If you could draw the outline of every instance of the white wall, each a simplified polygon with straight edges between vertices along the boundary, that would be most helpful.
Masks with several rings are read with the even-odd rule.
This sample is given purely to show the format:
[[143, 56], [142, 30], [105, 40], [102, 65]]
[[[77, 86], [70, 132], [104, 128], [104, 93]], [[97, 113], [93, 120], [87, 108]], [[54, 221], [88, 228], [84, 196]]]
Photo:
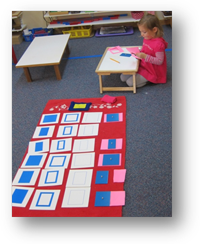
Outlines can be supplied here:
[[25, 23], [28, 29], [36, 28], [40, 27], [45, 28], [47, 27], [46, 23], [43, 17], [43, 11], [23, 11], [22, 17], [22, 21], [24, 25]]

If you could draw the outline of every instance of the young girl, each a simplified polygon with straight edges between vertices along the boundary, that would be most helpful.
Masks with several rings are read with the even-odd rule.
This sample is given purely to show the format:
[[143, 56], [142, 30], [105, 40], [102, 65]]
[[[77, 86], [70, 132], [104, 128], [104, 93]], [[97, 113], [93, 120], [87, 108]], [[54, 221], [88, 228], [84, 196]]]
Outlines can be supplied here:
[[[137, 57], [141, 58], [139, 67], [138, 71], [136, 75], [136, 87], [141, 87], [145, 85], [149, 82], [157, 84], [158, 83], [166, 83], [167, 66], [165, 50], [169, 44], [163, 39], [163, 30], [160, 24], [158, 19], [155, 15], [147, 14], [138, 22], [138, 27], [141, 33], [141, 36], [144, 38], [142, 47], [141, 52], [135, 54]], [[133, 86], [133, 78], [129, 75], [125, 75], [121, 74], [120, 78], [123, 82], [127, 81], [126, 82], [128, 86]]]

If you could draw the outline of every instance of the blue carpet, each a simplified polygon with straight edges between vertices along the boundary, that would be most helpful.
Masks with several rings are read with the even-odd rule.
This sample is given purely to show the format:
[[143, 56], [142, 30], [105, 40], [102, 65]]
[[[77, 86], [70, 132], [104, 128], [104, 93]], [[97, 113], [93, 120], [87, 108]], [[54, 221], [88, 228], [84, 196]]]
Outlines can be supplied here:
[[[172, 216], [172, 30], [170, 26], [164, 26], [165, 39], [169, 44], [166, 51], [167, 59], [167, 84], [150, 85], [137, 89], [137, 93], [127, 92], [106, 92], [112, 96], [126, 96], [127, 104], [127, 129], [126, 166], [127, 172], [124, 188], [126, 192], [126, 204], [123, 208], [123, 217], [168, 217]], [[48, 100], [53, 99], [87, 98], [92, 97], [103, 97], [106, 93], [100, 94], [98, 76], [95, 72], [95, 70], [107, 46], [119, 46], [142, 45], [142, 39], [139, 32], [135, 27], [133, 35], [95, 38], [69, 39], [70, 56], [64, 55], [60, 65], [62, 80], [57, 82], [53, 67], [39, 67], [29, 68], [34, 82], [28, 83], [22, 69], [17, 69], [12, 64], [12, 177], [14, 177], [43, 110]], [[104, 86], [127, 86], [119, 80], [119, 74], [114, 74], [103, 77]], [[18, 60], [31, 43], [25, 41], [18, 45], [14, 45], [14, 49]]]

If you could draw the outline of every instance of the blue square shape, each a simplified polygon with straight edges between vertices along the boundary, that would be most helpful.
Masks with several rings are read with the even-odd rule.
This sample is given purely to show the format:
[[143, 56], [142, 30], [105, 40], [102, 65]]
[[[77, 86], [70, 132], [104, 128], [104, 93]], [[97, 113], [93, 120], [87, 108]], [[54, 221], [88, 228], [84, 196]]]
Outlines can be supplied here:
[[107, 122], [115, 122], [119, 121], [119, 114], [118, 113], [116, 114], [107, 114]]
[[103, 155], [103, 164], [101, 165], [106, 166], [119, 165], [120, 161], [119, 163], [120, 156], [119, 158], [120, 155], [118, 154], [107, 154]]
[[19, 180], [18, 183], [30, 183], [31, 179], [33, 175], [34, 171], [23, 171]]
[[65, 147], [65, 140], [61, 140], [57, 142], [57, 150], [63, 150]]
[[55, 122], [56, 122], [57, 118], [57, 115], [55, 114], [51, 115], [45, 115], [43, 120], [43, 124], [44, 123], [52, 122], [50, 123]]
[[[60, 171], [48, 171], [46, 175], [45, 182], [45, 184], [48, 184], [57, 183], [59, 172]], [[52, 173], [56, 173], [56, 176], [54, 180], [52, 181], [48, 181], [49, 174], [51, 174]]]
[[97, 171], [95, 184], [107, 184], [108, 182], [108, 177], [109, 171]]
[[[57, 155], [59, 156], [53, 156], [49, 165], [51, 167], [60, 167], [64, 166], [66, 158], [68, 157], [66, 156], [61, 156]], [[55, 161], [57, 157], [58, 158], [63, 159], [63, 161], [60, 161], [62, 162], [58, 165], [59, 164], [54, 165], [53, 163], [54, 159]]]
[[43, 147], [43, 142], [39, 142], [35, 143], [35, 151], [37, 152], [38, 151], [42, 151]]
[[101, 207], [106, 206], [110, 206], [110, 191], [104, 191], [100, 192], [96, 192], [95, 202], [95, 206], [98, 207], [98, 206]]
[[15, 189], [15, 190], [12, 195], [12, 203], [22, 204], [23, 201], [28, 191], [29, 190], [23, 189]]
[[[63, 135], [71, 135], [72, 131], [72, 128], [74, 127], [70, 126], [65, 126], [63, 130]], [[69, 132], [68, 130], [69, 128]]]
[[[38, 207], [50, 207], [54, 196], [54, 192], [40, 192], [36, 205]], [[48, 203], [44, 204], [40, 204], [40, 199], [42, 196], [43, 195], [47, 194], [45, 195], [51, 195], [51, 196]]]
[[119, 56], [130, 57], [132, 55], [127, 53], [123, 53]]
[[108, 142], [108, 149], [115, 149], [116, 147], [116, 139], [109, 139]]
[[28, 159], [25, 165], [28, 166], [38, 166], [40, 164], [42, 157], [42, 155], [30, 155], [28, 158]]
[[[79, 116], [78, 112], [77, 114], [66, 114], [64, 120], [64, 122], [74, 122], [78, 121], [79, 117]], [[76, 116], [75, 119], [71, 120], [70, 121], [67, 117], [71, 116], [69, 115], [75, 115]]]
[[40, 133], [39, 131], [39, 136], [44, 136], [48, 135], [49, 127], [45, 127], [47, 128], [41, 128]]

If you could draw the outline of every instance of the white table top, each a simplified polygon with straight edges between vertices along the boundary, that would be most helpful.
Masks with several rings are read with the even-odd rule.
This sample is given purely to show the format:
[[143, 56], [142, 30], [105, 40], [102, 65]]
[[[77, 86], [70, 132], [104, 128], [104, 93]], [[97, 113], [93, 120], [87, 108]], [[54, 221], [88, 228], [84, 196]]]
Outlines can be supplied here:
[[35, 37], [21, 58], [18, 62], [16, 66], [17, 68], [24, 67], [39, 66], [52, 65], [56, 65], [60, 63], [63, 54], [68, 42], [70, 34], [63, 34], [59, 35], [53, 35], [47, 36]]
[[[96, 72], [108, 72], [119, 73], [123, 71], [131, 72], [132, 70], [133, 72], [137, 71], [139, 62], [136, 58], [132, 56], [130, 57], [125, 57], [121, 56], [120, 57], [121, 53], [117, 53], [113, 54], [108, 50], [107, 51], [102, 58], [100, 62], [101, 62], [99, 66], [97, 67]], [[123, 49], [123, 53], [127, 53], [130, 54], [130, 52], [125, 48], [127, 47], [120, 47]], [[110, 58], [114, 59], [120, 62], [121, 63], [118, 63], [110, 59]]]

